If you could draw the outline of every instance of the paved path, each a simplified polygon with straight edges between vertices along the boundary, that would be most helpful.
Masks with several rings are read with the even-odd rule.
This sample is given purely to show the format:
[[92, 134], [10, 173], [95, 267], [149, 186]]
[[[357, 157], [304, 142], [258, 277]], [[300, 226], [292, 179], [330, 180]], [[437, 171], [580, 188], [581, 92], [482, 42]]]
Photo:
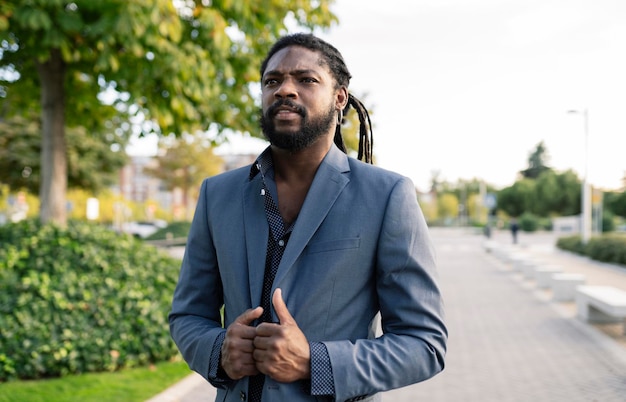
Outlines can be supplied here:
[[[539, 290], [504, 262], [483, 249], [484, 238], [465, 230], [433, 229], [432, 233], [438, 253], [439, 267], [450, 335], [446, 370], [431, 380], [383, 394], [383, 402], [411, 402], [418, 401], [441, 402], [473, 401], [488, 402], [527, 401], [532, 402], [579, 401], [626, 402], [626, 336], [612, 336], [575, 318], [573, 304], [552, 302], [548, 291]], [[521, 232], [516, 249], [563, 267], [566, 272], [585, 273], [588, 284], [612, 285], [626, 290], [626, 270], [554, 250], [554, 236], [550, 234], [527, 235]], [[195, 374], [149, 402], [193, 402], [214, 401], [214, 389]], [[491, 240], [499, 247], [513, 247], [509, 232], [495, 232]]]

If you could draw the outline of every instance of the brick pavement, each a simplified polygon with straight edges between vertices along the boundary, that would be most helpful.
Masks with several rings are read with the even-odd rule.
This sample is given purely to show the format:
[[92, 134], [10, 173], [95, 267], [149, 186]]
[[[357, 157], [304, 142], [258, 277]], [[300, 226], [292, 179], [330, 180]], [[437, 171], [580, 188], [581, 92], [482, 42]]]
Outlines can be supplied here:
[[[512, 401], [553, 402], [599, 401], [603, 402], [626, 401], [626, 344], [612, 338], [596, 328], [575, 318], [572, 303], [555, 303], [550, 300], [549, 291], [537, 290], [530, 281], [524, 279], [505, 263], [483, 248], [484, 237], [462, 230], [433, 228], [432, 232], [438, 254], [441, 283], [445, 299], [450, 336], [446, 370], [431, 380], [383, 394], [383, 402], [411, 402], [418, 401], [441, 402], [463, 401], [500, 402]], [[608, 284], [626, 289], [626, 270], [554, 250], [554, 235], [527, 235], [520, 233], [517, 249], [563, 267], [566, 272], [585, 273], [588, 284]], [[154, 398], [149, 402], [193, 402], [212, 401], [215, 397], [214, 390], [195, 374], [179, 385]], [[509, 232], [495, 232], [491, 240], [501, 247], [512, 247]]]

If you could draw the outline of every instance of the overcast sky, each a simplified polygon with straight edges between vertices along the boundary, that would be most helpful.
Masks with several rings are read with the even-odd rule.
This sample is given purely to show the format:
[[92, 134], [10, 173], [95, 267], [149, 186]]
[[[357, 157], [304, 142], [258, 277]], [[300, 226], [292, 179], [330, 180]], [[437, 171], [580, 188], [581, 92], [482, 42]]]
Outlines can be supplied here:
[[440, 178], [450, 180], [479, 178], [500, 187], [513, 184], [517, 172], [527, 167], [528, 155], [543, 140], [549, 152], [551, 166], [558, 170], [573, 169], [582, 177], [584, 171], [585, 135], [583, 114], [567, 114], [568, 110], [588, 110], [588, 171], [591, 184], [611, 189], [618, 189], [626, 172], [626, 0], [390, 0], [386, 1], [338, 0], [333, 9], [341, 23], [323, 36], [341, 51], [353, 75], [350, 89], [373, 109], [375, 144], [374, 151], [380, 165], [411, 177], [420, 190], [427, 191], [433, 171], [440, 171]]
[[[353, 76], [349, 89], [373, 110], [374, 150], [378, 165], [411, 177], [420, 191], [427, 191], [433, 172], [438, 171], [440, 179], [451, 181], [478, 178], [498, 187], [510, 186], [515, 181], [517, 172], [527, 167], [528, 156], [540, 141], [544, 141], [550, 157], [549, 164], [560, 171], [572, 168], [582, 177], [585, 165], [583, 156], [588, 155], [588, 173], [591, 184], [609, 189], [618, 189], [626, 172], [626, 0], [337, 0], [332, 9], [339, 18], [339, 25], [320, 35], [341, 50]], [[584, 114], [567, 114], [567, 111], [588, 111], [588, 145], [585, 149]], [[234, 149], [244, 146], [235, 141]]]

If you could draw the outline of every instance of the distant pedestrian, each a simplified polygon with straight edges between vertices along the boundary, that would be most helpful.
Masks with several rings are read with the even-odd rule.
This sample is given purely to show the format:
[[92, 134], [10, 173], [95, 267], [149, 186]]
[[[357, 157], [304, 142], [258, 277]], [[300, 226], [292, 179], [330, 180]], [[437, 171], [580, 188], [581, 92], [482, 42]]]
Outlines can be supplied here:
[[512, 236], [513, 242], [513, 244], [517, 244], [517, 234], [519, 229], [519, 225], [517, 221], [517, 219], [513, 218], [510, 222], [510, 228]]
[[491, 228], [489, 223], [487, 223], [484, 227], [484, 234], [489, 240], [491, 237]]

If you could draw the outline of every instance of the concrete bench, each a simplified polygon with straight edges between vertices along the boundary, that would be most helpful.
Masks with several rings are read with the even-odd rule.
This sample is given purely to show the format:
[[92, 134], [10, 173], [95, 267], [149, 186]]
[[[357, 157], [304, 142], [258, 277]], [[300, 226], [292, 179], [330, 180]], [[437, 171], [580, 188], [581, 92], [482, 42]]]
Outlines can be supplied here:
[[586, 284], [586, 276], [582, 274], [572, 273], [556, 273], [551, 276], [550, 281], [550, 287], [552, 291], [552, 300], [559, 302], [575, 301], [576, 287]]
[[498, 260], [503, 261], [507, 258], [509, 252], [506, 248], [496, 245], [498, 244], [492, 243], [488, 243], [489, 245], [488, 252], [494, 255]]
[[527, 261], [531, 259], [531, 256], [526, 253], [521, 251], [513, 250], [507, 254], [501, 259], [509, 271], [516, 272], [521, 272], [523, 266]]
[[496, 248], [496, 244], [494, 241], [490, 240], [484, 240], [483, 242], [483, 246], [484, 250], [488, 253], [490, 253]]
[[509, 271], [514, 269], [517, 262], [522, 260], [526, 258], [525, 254], [509, 246], [500, 246], [491, 247], [489, 252], [495, 257], [503, 264], [504, 270]]
[[516, 253], [510, 257], [512, 268], [514, 271], [519, 272], [523, 272], [525, 266], [529, 263], [534, 263], [534, 261], [531, 256], [521, 253]]
[[550, 285], [550, 279], [553, 274], [562, 273], [562, 268], [557, 265], [541, 265], [536, 267], [534, 271], [535, 275], [535, 280], [538, 288], [548, 288]]
[[534, 259], [530, 259], [525, 261], [521, 264], [520, 270], [522, 275], [525, 279], [534, 279], [535, 277], [535, 269], [545, 264], [538, 260]]
[[[579, 318], [592, 323], [617, 323], [622, 322], [626, 323], [626, 291], [621, 289], [610, 286], [589, 286], [584, 285], [576, 287], [576, 296], [577, 314]], [[623, 332], [626, 334], [626, 327]]]

